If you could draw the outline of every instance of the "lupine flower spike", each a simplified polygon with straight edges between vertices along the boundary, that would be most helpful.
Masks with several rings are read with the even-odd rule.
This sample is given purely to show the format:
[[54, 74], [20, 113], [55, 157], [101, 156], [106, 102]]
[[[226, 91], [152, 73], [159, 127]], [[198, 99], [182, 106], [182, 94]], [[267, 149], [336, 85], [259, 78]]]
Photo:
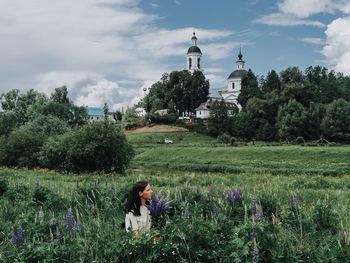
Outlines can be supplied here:
[[14, 244], [17, 248], [18, 247], [23, 243], [24, 239], [24, 232], [21, 226], [19, 226], [16, 230], [12, 237], [11, 241], [13, 245]]
[[67, 227], [67, 231], [70, 232], [73, 230], [74, 222], [74, 216], [72, 210], [72, 208], [69, 208], [66, 215]]

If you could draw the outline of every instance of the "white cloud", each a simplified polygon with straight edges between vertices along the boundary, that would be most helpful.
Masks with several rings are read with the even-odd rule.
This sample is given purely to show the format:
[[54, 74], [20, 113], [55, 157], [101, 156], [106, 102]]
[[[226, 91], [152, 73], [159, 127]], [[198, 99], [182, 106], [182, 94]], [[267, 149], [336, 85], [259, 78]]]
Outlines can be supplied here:
[[252, 22], [257, 23], [259, 23], [268, 25], [285, 26], [298, 26], [303, 25], [319, 27], [324, 27], [326, 26], [322, 23], [323, 22], [304, 19], [288, 14], [282, 13], [271, 13], [273, 14], [266, 15], [256, 19]]
[[154, 8], [158, 8], [161, 6], [159, 4], [152, 2], [150, 2], [149, 5]]
[[[110, 107], [124, 102], [128, 104], [140, 98], [140, 90], [145, 83], [157, 81], [163, 73], [178, 69], [168, 63], [168, 58], [184, 56], [190, 44], [193, 28], [166, 29], [155, 26], [155, 22], [159, 19], [156, 15], [148, 14], [139, 8], [140, 0], [63, 0], [54, 2], [43, 0], [30, 0], [22, 1], [0, 0], [0, 33], [1, 37], [0, 46], [0, 78], [1, 82], [0, 93], [13, 88], [25, 89], [36, 88], [50, 94], [54, 88], [64, 85], [68, 87], [70, 97], [80, 103], [100, 104], [104, 100], [108, 100]], [[232, 31], [199, 28], [195, 29], [199, 45], [205, 53], [205, 61], [219, 59], [224, 57], [224, 53], [232, 51], [236, 44], [231, 42], [221, 43], [221, 39], [231, 35]]]
[[323, 49], [323, 53], [325, 56], [328, 62], [333, 69], [338, 72], [342, 72], [350, 75], [350, 63], [349, 65], [350, 57], [350, 17], [343, 18], [339, 18], [330, 23], [325, 33], [326, 35], [326, 44]]
[[305, 38], [301, 38], [300, 41], [305, 42], [303, 43], [318, 45], [323, 45], [324, 43], [324, 41], [320, 38], [315, 38], [307, 37]]
[[282, 2], [277, 4], [278, 6], [279, 11], [283, 13], [284, 14], [289, 14], [298, 18], [306, 18], [311, 16], [312, 15], [322, 13], [333, 13], [336, 9], [336, 1], [332, 0], [306, 0], [308, 1], [302, 0], [286, 0]]

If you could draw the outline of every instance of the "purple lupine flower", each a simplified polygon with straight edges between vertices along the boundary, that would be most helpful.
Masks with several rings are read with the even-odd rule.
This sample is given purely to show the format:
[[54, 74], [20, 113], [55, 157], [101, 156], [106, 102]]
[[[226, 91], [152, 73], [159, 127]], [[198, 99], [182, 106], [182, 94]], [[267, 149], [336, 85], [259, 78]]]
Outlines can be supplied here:
[[300, 197], [299, 193], [296, 193], [296, 195], [291, 195], [290, 198], [290, 204], [291, 208], [299, 208], [300, 201]]
[[256, 224], [257, 223], [253, 222], [251, 230], [251, 238], [253, 241], [256, 237]]
[[254, 262], [258, 262], [259, 260], [259, 250], [257, 246], [255, 239], [254, 242], [252, 254], [252, 258]]
[[256, 197], [255, 192], [252, 197], [251, 205], [252, 215], [255, 216], [256, 214]]
[[74, 222], [74, 217], [73, 213], [72, 208], [69, 208], [66, 215], [67, 229], [68, 232], [71, 232], [73, 230]]
[[158, 220], [160, 216], [166, 213], [167, 213], [170, 208], [170, 202], [163, 201], [159, 196], [154, 196], [156, 197], [153, 197], [150, 203], [150, 205], [147, 205], [153, 220]]
[[62, 242], [62, 235], [60, 233], [59, 229], [57, 228], [55, 237], [55, 241], [57, 244], [61, 244]]
[[262, 220], [263, 218], [263, 211], [261, 206], [257, 208], [256, 215], [256, 219], [258, 220]]
[[81, 231], [82, 229], [82, 225], [80, 221], [78, 219], [78, 223], [77, 221], [76, 227], [77, 231]]
[[17, 247], [18, 247], [23, 243], [24, 239], [24, 232], [21, 226], [18, 226], [18, 227], [13, 235], [11, 240], [12, 244], [13, 244]]
[[189, 220], [190, 218], [190, 212], [188, 206], [186, 206], [184, 210], [184, 218], [185, 220]]
[[242, 193], [238, 188], [237, 190], [229, 191], [227, 194], [226, 199], [228, 203], [232, 205], [235, 204], [241, 205], [242, 203]]

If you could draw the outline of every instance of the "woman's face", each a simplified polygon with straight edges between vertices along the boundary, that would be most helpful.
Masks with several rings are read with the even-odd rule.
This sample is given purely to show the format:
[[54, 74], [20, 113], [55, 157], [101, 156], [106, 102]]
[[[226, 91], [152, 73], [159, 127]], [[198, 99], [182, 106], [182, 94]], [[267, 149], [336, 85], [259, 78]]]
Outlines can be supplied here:
[[145, 200], [150, 200], [152, 196], [151, 197], [152, 193], [152, 190], [150, 185], [148, 184], [145, 188], [143, 192], [139, 192], [140, 197], [144, 199]]

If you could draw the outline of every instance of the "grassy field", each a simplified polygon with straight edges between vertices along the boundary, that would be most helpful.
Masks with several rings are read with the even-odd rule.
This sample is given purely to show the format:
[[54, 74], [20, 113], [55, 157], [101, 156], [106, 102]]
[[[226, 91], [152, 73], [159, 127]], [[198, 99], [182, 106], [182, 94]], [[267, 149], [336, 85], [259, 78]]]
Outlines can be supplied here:
[[[134, 160], [134, 166], [155, 166], [168, 167], [187, 170], [190, 169], [199, 171], [244, 172], [261, 172], [268, 173], [297, 174], [334, 175], [350, 174], [350, 146], [323, 146], [313, 147], [290, 145], [276, 146], [256, 143], [252, 145], [236, 147], [227, 146], [219, 143], [214, 139], [192, 133], [181, 133], [150, 134], [129, 135], [130, 142], [134, 145], [137, 154]], [[170, 145], [156, 144], [166, 137], [174, 139], [175, 143]]]
[[[327, 258], [327, 262], [343, 262], [350, 254], [350, 146], [324, 146], [312, 147], [289, 145], [269, 145], [265, 143], [251, 143], [237, 147], [222, 145], [212, 138], [188, 132], [135, 133], [126, 135], [137, 153], [126, 175], [110, 174], [64, 174], [46, 170], [0, 169], [0, 180], [8, 182], [8, 190], [0, 198], [0, 262], [49, 262], [53, 260], [63, 262], [166, 262], [233, 262], [252, 262], [251, 250], [257, 246], [260, 250], [261, 262], [321, 262], [320, 259]], [[127, 191], [136, 180], [150, 180], [155, 195], [171, 202], [173, 211], [163, 228], [155, 228], [153, 234], [138, 241], [133, 240], [119, 227], [123, 221], [122, 205]], [[73, 234], [66, 230], [66, 216], [68, 207], [73, 208], [75, 218], [83, 227], [83, 231], [74, 229]], [[20, 224], [25, 230], [25, 242], [18, 247], [11, 245], [11, 236]], [[232, 208], [226, 199], [229, 193], [238, 189], [243, 193], [243, 203]], [[254, 195], [264, 214], [264, 219], [259, 221], [251, 211]], [[301, 197], [297, 210], [290, 205], [296, 196]], [[37, 215], [42, 208], [45, 215], [42, 223], [38, 222]], [[251, 239], [251, 227], [257, 227], [257, 238]], [[174, 140], [174, 144], [166, 145], [161, 143], [166, 138]], [[57, 219], [59, 223], [54, 232], [52, 228], [52, 219]], [[64, 240], [58, 244], [56, 229], [62, 236]], [[187, 220], [183, 212], [190, 209], [191, 217]], [[36, 201], [37, 198], [45, 198], [42, 203]], [[161, 235], [162, 242], [156, 242]]]

